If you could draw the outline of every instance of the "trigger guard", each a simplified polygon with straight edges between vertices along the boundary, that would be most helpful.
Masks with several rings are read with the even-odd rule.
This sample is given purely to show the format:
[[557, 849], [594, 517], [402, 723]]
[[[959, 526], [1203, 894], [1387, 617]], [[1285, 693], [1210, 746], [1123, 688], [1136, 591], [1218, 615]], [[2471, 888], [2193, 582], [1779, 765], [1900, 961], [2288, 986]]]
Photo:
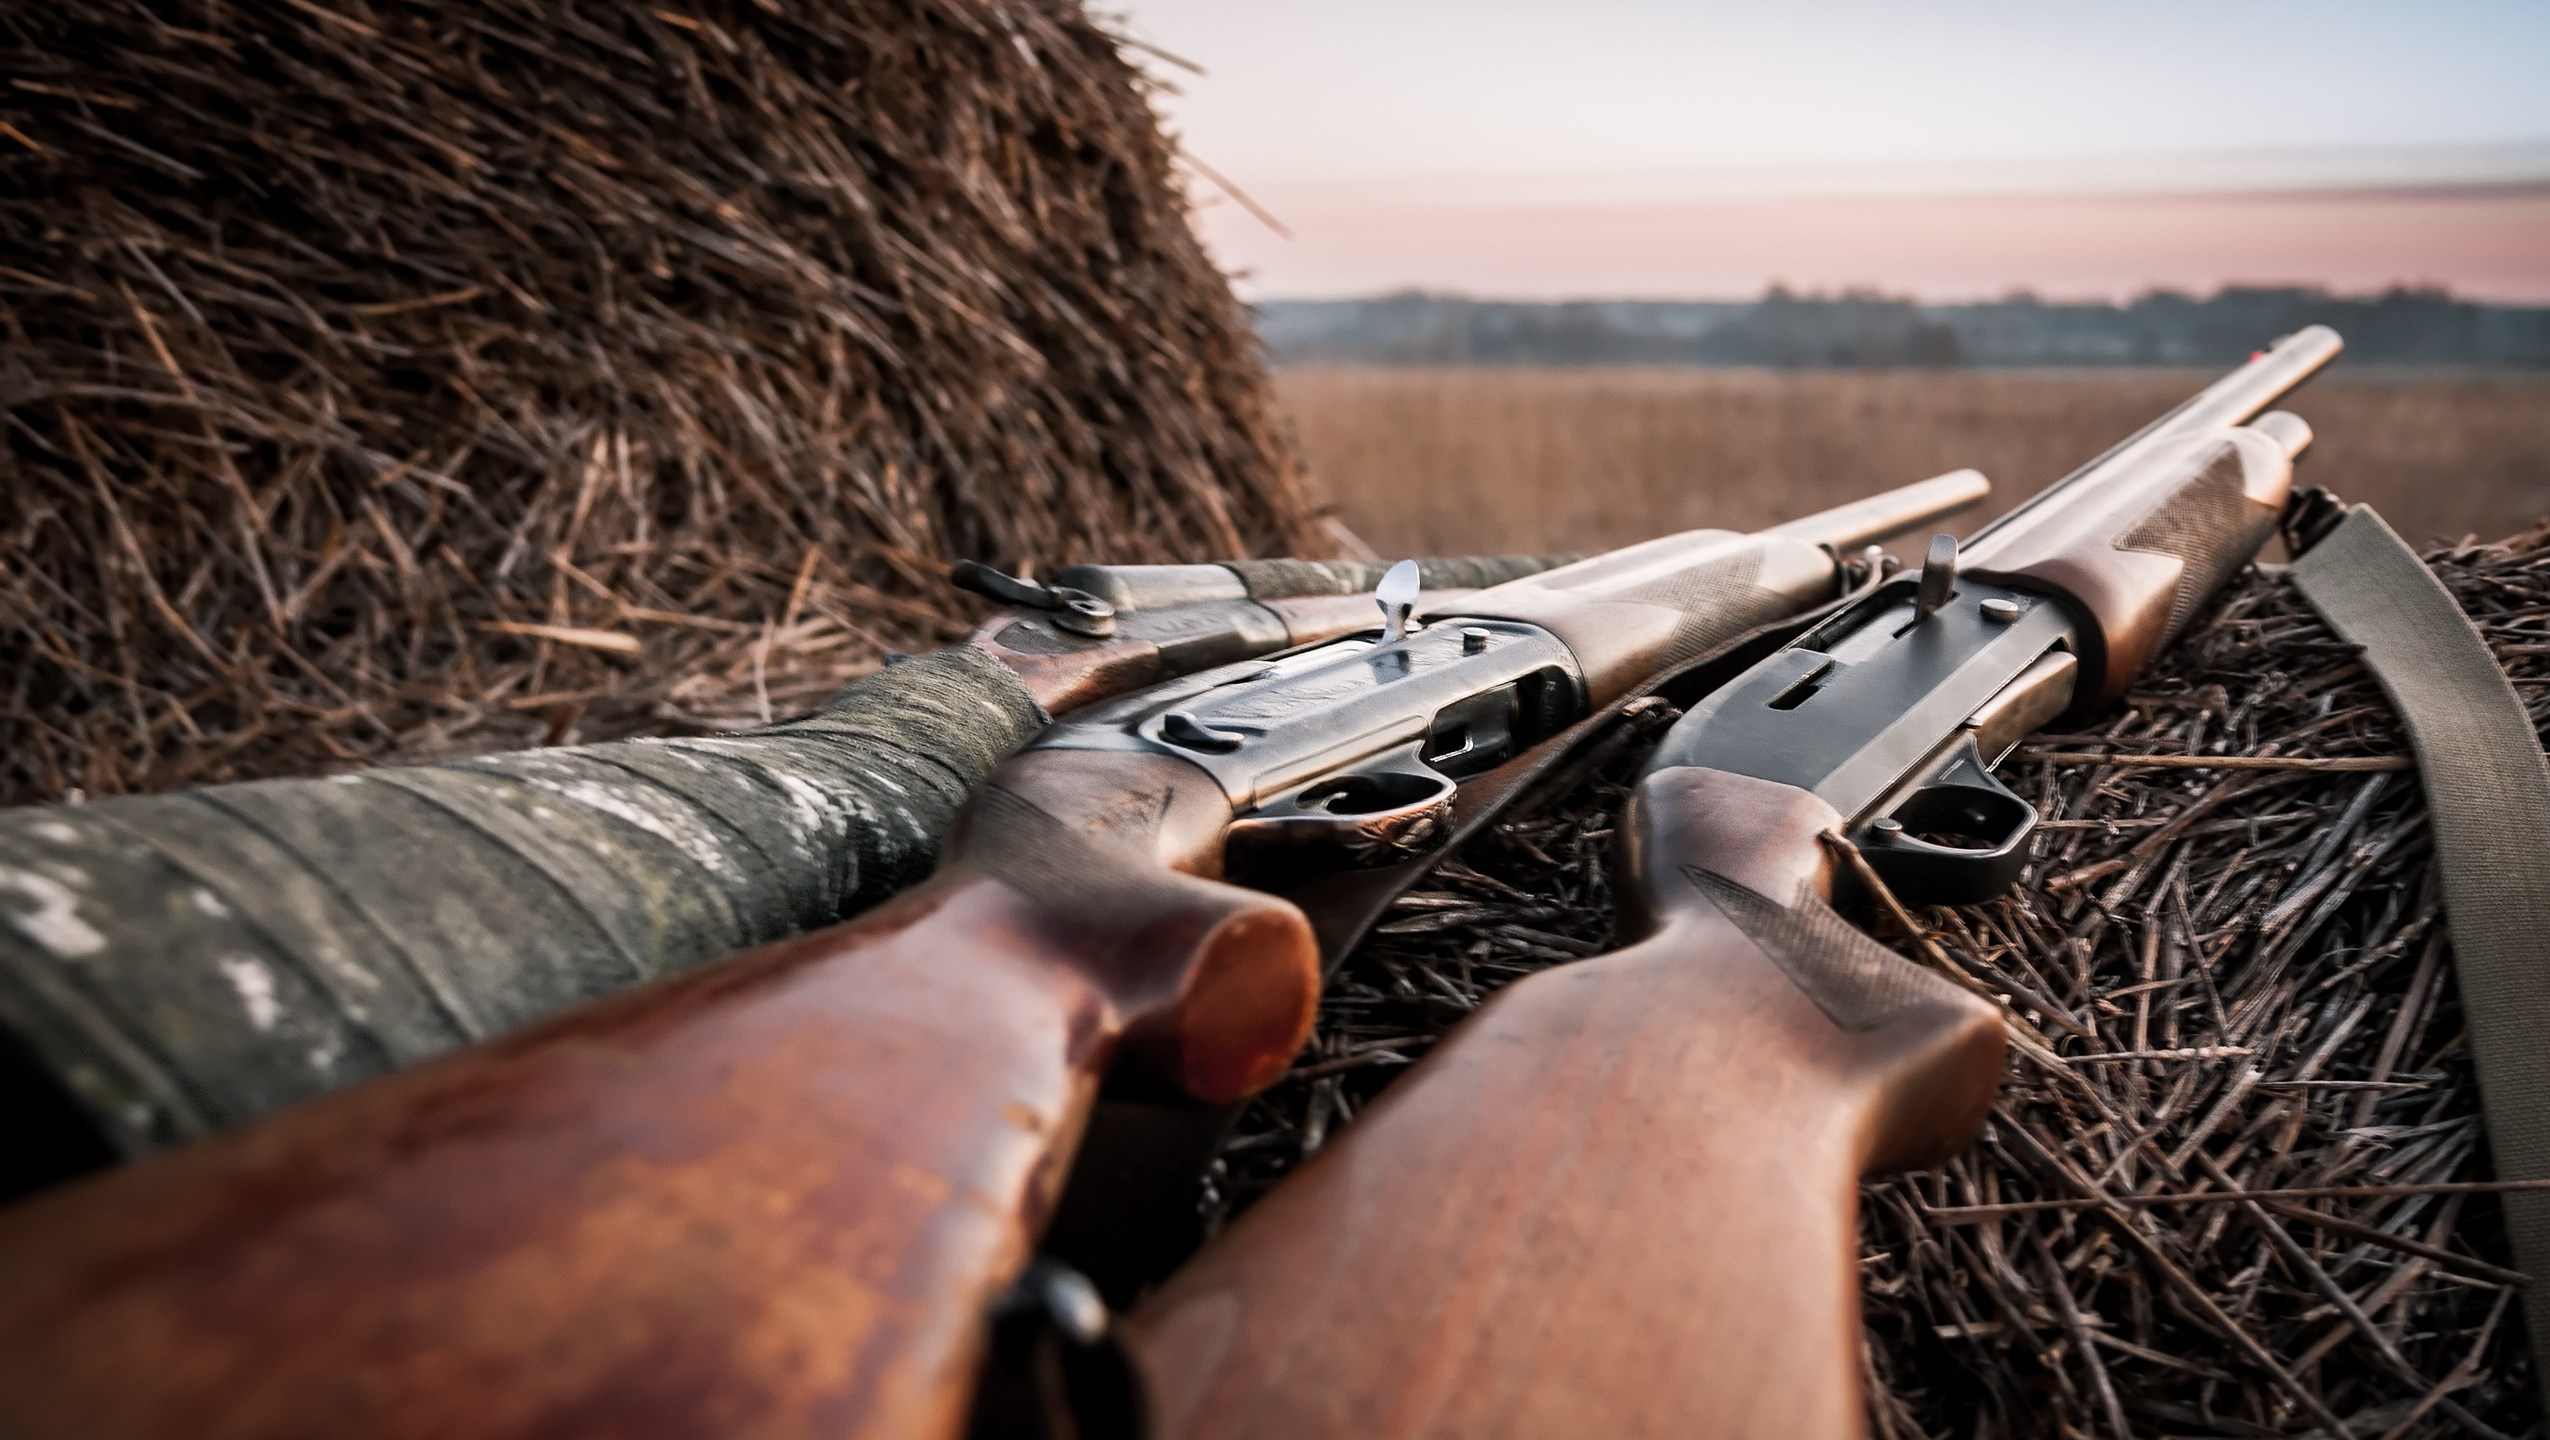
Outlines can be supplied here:
[[[2039, 820], [2035, 807], [1990, 774], [1969, 732], [1943, 764], [1916, 785], [1899, 793], [1850, 838], [1888, 888], [1916, 903], [1969, 904], [1995, 899], [2016, 884]], [[1951, 834], [1985, 843], [1952, 846], [1920, 838], [1923, 832]]]
[[1226, 864], [1245, 872], [1281, 858], [1293, 865], [1327, 863], [1366, 868], [1396, 863], [1423, 852], [1450, 832], [1457, 783], [1419, 758], [1419, 745], [1407, 745], [1365, 763], [1300, 785], [1267, 801], [1233, 822], [1226, 836]]

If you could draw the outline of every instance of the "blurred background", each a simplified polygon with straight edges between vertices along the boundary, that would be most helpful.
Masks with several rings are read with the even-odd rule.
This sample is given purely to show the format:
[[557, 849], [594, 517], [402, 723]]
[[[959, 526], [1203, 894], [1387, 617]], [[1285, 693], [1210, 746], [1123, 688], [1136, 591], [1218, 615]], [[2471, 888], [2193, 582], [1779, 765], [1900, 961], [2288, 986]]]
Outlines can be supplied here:
[[2294, 403], [2320, 432], [2309, 478], [2376, 506], [2415, 539], [2505, 535], [2550, 513], [2550, 92], [2536, 72], [2550, 46], [2550, 6], [2506, 0], [2398, 4], [2220, 0], [2070, 8], [1965, 0], [1914, 7], [1808, 0], [1778, 6], [1600, 0], [1559, 7], [1494, 0], [1234, 6], [1218, 0], [1140, 0], [1115, 19], [1160, 85], [1154, 101], [1182, 144], [1198, 232], [1250, 301], [1308, 464], [1349, 526], [1382, 553], [1590, 547], [1693, 524], [1757, 525], [1960, 464], [1985, 469], [2005, 506], [2059, 475], [2277, 334], [2320, 320], [2348, 336], [2349, 355]]

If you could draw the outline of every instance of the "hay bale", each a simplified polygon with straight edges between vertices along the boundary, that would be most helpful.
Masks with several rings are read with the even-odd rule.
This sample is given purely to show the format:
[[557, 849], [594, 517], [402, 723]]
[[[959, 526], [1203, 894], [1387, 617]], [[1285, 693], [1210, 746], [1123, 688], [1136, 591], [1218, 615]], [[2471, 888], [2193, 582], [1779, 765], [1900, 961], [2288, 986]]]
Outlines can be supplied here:
[[[2535, 1433], [2538, 1401], [2463, 1033], [2425, 812], [2414, 776], [2391, 771], [2150, 768], [2052, 757], [2087, 753], [2401, 758], [2408, 748], [2386, 700], [2352, 655], [2281, 579], [2252, 570], [2088, 733], [2036, 737], [2002, 772], [2050, 821], [2018, 891], [1989, 905], [1921, 911], [1925, 940], [2004, 995], [2068, 1063], [2053, 1072], [2017, 1052], [1981, 1142], [1939, 1172], [1866, 1186], [1860, 1234], [1874, 1434], [1885, 1437], [2183, 1434], [2264, 1436], [2324, 1433], [2315, 1405], [2360, 1437]], [[1613, 947], [1610, 836], [1651, 738], [1563, 797], [1498, 825], [1396, 906], [1333, 981], [1294, 1076], [1251, 1103], [1209, 1177], [1201, 1203], [1215, 1227], [1316, 1151], [1490, 992], [1527, 974]], [[2550, 655], [2537, 626], [2550, 601], [2550, 526], [2496, 545], [2464, 544], [2426, 556], [2506, 666], [2540, 726], [2550, 727]], [[2128, 1201], [2113, 1212], [2086, 1203], [2069, 1168]], [[2178, 1198], [2231, 1190], [2300, 1192], [2250, 1203]]]
[[1141, 76], [1075, 6], [1055, 0], [927, 0], [805, 7], [739, 0], [346, 0], [240, 7], [213, 0], [61, 0], [15, 13], [0, 58], [0, 660], [0, 803], [113, 793], [579, 738], [724, 727], [805, 709], [891, 648], [937, 641], [965, 611], [941, 578], [951, 557], [1016, 566], [1282, 553], [1308, 537], [1312, 512], [1275, 424], [1244, 316], [1193, 240]]

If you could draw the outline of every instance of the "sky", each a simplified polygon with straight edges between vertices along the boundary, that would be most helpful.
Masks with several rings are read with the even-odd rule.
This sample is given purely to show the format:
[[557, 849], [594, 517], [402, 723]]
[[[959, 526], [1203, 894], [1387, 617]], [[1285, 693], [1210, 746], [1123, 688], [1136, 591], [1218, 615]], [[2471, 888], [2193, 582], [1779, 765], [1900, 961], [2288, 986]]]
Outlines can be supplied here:
[[1989, 297], [2022, 287], [2061, 298], [2292, 281], [2358, 291], [2399, 283], [2440, 284], [2479, 298], [2550, 301], [2550, 1], [2148, 0], [2132, 5], [1939, 0], [1917, 5], [1804, 0], [1752, 5], [1660, 0], [1135, 0], [1112, 21], [1125, 35], [1202, 69], [1148, 57], [1164, 118], [1194, 161], [1198, 231], [1252, 297], [1356, 295], [1412, 287], [1519, 298], [1744, 295], [1776, 282], [1813, 290], [1859, 285], [1941, 299]]

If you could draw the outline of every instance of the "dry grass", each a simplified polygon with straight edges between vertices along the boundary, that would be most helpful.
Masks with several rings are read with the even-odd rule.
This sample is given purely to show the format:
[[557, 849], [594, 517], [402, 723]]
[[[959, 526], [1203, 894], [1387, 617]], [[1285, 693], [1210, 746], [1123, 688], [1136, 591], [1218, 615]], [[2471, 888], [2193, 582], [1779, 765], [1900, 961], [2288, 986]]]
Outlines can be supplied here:
[[1075, 5], [1052, 0], [911, 0], [841, 7], [703, 0], [670, 9], [593, 0], [330, 0], [329, 5], [53, 0], [0, 14], [0, 803], [123, 792], [584, 737], [736, 725], [806, 708], [890, 647], [934, 642], [966, 611], [943, 579], [946, 561], [1184, 560], [1289, 549], [1308, 523], [1243, 317], [1194, 239], [1140, 76]]
[[[1753, 528], [1946, 469], [1974, 465], [1996, 481], [1995, 511], [2069, 470], [2213, 377], [2201, 372], [1864, 373], [1659, 370], [1435, 370], [1307, 369], [1279, 373], [1278, 388], [1312, 472], [1335, 496], [1343, 519], [1377, 549], [1394, 554], [1591, 549], [1698, 524]], [[2338, 373], [2302, 391], [2291, 406], [2320, 432], [2308, 479], [2375, 506], [2410, 538], [2510, 534], [2550, 511], [2550, 377], [2360, 378]]]

